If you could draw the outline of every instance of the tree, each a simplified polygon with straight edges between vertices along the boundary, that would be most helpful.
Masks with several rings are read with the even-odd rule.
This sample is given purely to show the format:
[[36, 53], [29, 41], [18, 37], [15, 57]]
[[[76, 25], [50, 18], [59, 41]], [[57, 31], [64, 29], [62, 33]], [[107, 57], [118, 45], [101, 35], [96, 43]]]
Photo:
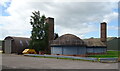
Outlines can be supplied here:
[[31, 37], [32, 41], [31, 39], [29, 48], [34, 49], [38, 52], [39, 51], [44, 51], [48, 45], [48, 26], [46, 22], [45, 21], [46, 18], [45, 15], [42, 15], [40, 18], [40, 12], [38, 11], [39, 12], [34, 11], [36, 12], [32, 12], [33, 16], [31, 16], [30, 22], [32, 26]]
[[59, 37], [58, 33], [54, 33], [54, 40], [58, 38]]

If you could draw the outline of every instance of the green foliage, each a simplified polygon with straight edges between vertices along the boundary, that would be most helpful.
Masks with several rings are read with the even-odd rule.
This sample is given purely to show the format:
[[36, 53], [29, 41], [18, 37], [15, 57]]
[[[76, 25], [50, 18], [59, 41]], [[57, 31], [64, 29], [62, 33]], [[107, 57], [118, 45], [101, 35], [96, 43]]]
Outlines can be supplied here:
[[111, 50], [119, 50], [119, 45], [120, 39], [116, 38], [107, 42], [107, 46], [108, 48], [106, 49]]
[[55, 32], [54, 37], [55, 35], [54, 40], [58, 38], [59, 36], [57, 32], [56, 34]]
[[0, 46], [2, 46], [2, 40], [0, 40]]
[[43, 14], [40, 18], [40, 12], [38, 11], [39, 12], [34, 11], [36, 12], [32, 12], [33, 16], [31, 16], [30, 22], [32, 26], [31, 37], [32, 41], [31, 39], [29, 48], [34, 49], [38, 52], [39, 51], [44, 51], [48, 46], [48, 25], [45, 21], [46, 18]]

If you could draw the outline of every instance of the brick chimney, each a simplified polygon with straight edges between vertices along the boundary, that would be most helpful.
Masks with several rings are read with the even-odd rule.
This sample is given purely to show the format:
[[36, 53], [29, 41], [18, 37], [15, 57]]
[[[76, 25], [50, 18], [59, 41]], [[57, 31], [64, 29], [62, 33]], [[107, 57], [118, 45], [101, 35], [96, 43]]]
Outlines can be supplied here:
[[[54, 18], [49, 17], [45, 19], [47, 20], [46, 21], [49, 26], [48, 29], [48, 38], [49, 42], [52, 40], [54, 40]], [[50, 53], [51, 49], [50, 48], [50, 44], [47, 49], [47, 52]]]
[[102, 22], [101, 25], [101, 36], [100, 40], [103, 42], [106, 42], [107, 40], [107, 23], [106, 22]]
[[48, 17], [46, 20], [46, 21], [49, 25], [49, 32], [48, 33], [49, 37], [49, 41], [52, 40], [54, 40], [54, 18]]

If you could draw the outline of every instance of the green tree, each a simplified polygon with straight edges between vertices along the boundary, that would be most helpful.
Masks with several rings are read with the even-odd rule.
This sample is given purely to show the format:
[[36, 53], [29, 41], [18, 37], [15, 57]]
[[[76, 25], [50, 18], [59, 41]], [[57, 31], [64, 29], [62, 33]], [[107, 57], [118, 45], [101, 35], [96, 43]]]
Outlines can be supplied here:
[[34, 11], [36, 12], [32, 12], [33, 16], [31, 16], [30, 22], [32, 26], [31, 37], [32, 41], [31, 39], [29, 48], [34, 49], [38, 52], [39, 51], [45, 51], [48, 46], [48, 25], [45, 21], [46, 18], [45, 15], [42, 15], [40, 18], [40, 12], [38, 11], [39, 12]]

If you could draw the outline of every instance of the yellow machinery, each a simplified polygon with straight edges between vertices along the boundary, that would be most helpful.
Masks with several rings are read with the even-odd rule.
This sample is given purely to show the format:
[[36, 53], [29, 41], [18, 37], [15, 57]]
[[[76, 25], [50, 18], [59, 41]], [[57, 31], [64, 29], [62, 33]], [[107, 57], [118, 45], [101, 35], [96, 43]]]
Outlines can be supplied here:
[[35, 50], [33, 49], [26, 49], [21, 53], [26, 54], [37, 54]]

